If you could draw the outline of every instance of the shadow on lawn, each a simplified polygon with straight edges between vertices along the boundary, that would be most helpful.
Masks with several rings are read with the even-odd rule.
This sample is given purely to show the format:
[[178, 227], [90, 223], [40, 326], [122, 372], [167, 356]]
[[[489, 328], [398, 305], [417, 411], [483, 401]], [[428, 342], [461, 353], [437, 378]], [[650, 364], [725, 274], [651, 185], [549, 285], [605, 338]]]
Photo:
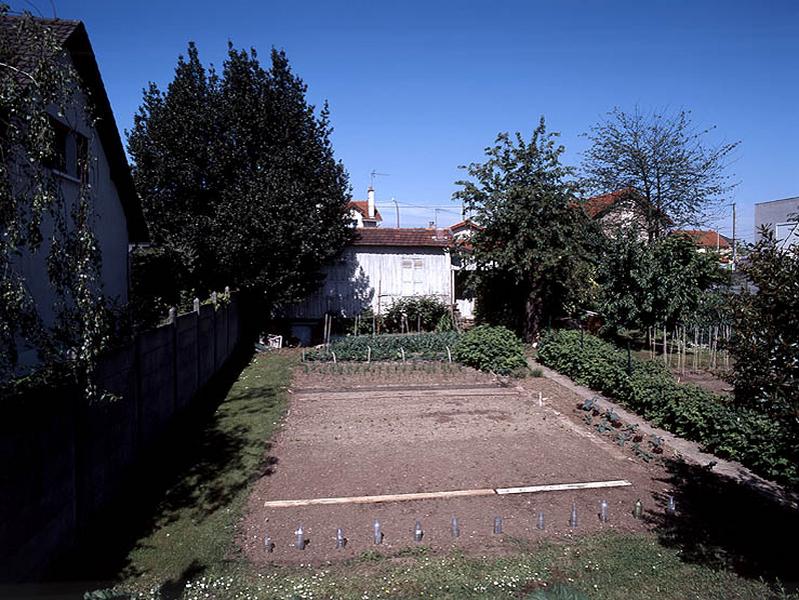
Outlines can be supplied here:
[[647, 515], [663, 545], [680, 549], [684, 561], [729, 569], [749, 578], [779, 579], [789, 592], [799, 589], [799, 574], [795, 553], [787, 549], [799, 538], [799, 512], [729, 478], [716, 474], [704, 467], [671, 460], [667, 465], [669, 476], [661, 480], [671, 488], [676, 503], [677, 515], [666, 515], [667, 495], [656, 497], [659, 509]]
[[[205, 389], [189, 410], [177, 419], [158, 443], [149, 451], [130, 476], [117, 501], [105, 509], [82, 536], [77, 550], [55, 564], [47, 579], [52, 582], [80, 581], [97, 583], [95, 588], [111, 585], [122, 572], [133, 576], [127, 557], [142, 539], [167, 524], [188, 515], [193, 523], [199, 523], [218, 509], [228, 505], [250, 482], [253, 476], [244, 463], [248, 429], [245, 424], [249, 408], [245, 406], [235, 414], [241, 424], [225, 428], [219, 427], [218, 408], [227, 397], [229, 401], [277, 398], [277, 389], [259, 387], [250, 391], [243, 389], [231, 390], [239, 375], [252, 359], [251, 351], [236, 353]], [[160, 586], [164, 598], [177, 597], [188, 579], [201, 575], [207, 566], [194, 561], [181, 577]], [[264, 457], [256, 470], [259, 475], [271, 473], [277, 458]]]

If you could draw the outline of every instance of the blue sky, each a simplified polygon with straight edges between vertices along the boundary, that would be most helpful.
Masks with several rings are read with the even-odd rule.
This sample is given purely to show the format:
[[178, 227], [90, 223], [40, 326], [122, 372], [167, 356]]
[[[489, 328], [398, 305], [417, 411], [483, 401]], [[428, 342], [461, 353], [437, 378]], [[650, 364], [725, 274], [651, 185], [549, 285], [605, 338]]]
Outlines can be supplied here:
[[[437, 217], [440, 225], [459, 221], [459, 207], [450, 200], [461, 164], [481, 159], [483, 150], [501, 130], [530, 132], [542, 114], [552, 130], [561, 132], [568, 163], [577, 164], [586, 142], [580, 135], [612, 107], [653, 109], [690, 109], [698, 125], [715, 125], [715, 141], [742, 141], [731, 169], [740, 184], [730, 199], [738, 202], [739, 232], [751, 239], [754, 202], [799, 195], [799, 1], [642, 1], [414, 2], [187, 2], [53, 0], [59, 17], [85, 21], [121, 131], [130, 127], [144, 88], [151, 79], [163, 87], [170, 81], [177, 57], [190, 39], [197, 43], [203, 62], [221, 65], [228, 40], [240, 47], [256, 47], [265, 59], [271, 46], [285, 49], [296, 72], [307, 82], [312, 103], [331, 102], [335, 151], [350, 173], [355, 199], [364, 197], [371, 170], [390, 174], [376, 179], [377, 200], [389, 226], [394, 224], [392, 196], [400, 203], [402, 226], [421, 225]], [[48, 0], [31, 0], [47, 17], [53, 13]], [[723, 217], [718, 224], [722, 233], [730, 234], [731, 220]], [[25, 9], [31, 4], [12, 2], [14, 8]]]

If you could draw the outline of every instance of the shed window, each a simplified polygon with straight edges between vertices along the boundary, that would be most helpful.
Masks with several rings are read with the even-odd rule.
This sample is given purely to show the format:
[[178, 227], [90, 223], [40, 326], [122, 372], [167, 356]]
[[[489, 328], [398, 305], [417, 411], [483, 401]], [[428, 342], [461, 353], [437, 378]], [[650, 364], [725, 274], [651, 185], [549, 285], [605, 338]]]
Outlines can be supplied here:
[[424, 293], [424, 260], [420, 258], [404, 258], [402, 261], [402, 296], [419, 295]]

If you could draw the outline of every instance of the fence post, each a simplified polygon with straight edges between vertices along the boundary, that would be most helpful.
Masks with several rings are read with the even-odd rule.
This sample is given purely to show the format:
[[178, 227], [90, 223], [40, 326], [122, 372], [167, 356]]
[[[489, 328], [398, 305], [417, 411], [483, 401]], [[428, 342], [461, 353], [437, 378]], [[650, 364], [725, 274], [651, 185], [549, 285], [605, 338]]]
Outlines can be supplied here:
[[172, 306], [169, 310], [169, 320], [171, 331], [171, 355], [172, 377], [172, 406], [173, 404], [172, 416], [176, 415], [178, 411], [178, 368], [177, 329], [177, 308]]

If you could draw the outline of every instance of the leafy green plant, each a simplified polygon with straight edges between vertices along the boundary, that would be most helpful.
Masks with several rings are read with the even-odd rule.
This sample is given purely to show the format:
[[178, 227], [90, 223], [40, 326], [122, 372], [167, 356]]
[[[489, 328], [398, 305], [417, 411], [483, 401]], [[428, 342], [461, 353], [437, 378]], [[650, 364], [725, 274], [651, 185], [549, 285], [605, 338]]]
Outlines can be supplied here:
[[455, 348], [454, 357], [459, 362], [483, 371], [488, 371], [504, 375], [513, 373], [515, 370], [526, 367], [526, 361], [524, 356], [523, 345], [513, 332], [504, 327], [496, 327], [481, 325], [464, 333]]
[[449, 317], [449, 307], [438, 298], [431, 296], [419, 296], [413, 297], [401, 298], [393, 302], [385, 314], [383, 321], [384, 326], [387, 331], [405, 333], [412, 331], [448, 331], [454, 329], [450, 325], [449, 329], [439, 329], [438, 326], [445, 317]]
[[403, 352], [406, 360], [448, 360], [449, 355], [447, 349], [455, 347], [459, 338], [458, 332], [442, 332], [441, 333], [397, 334], [349, 336], [335, 340], [328, 349], [315, 350], [306, 353], [306, 361], [330, 361], [334, 352], [338, 361], [402, 361]]
[[[738, 461], [765, 477], [793, 485], [799, 484], [799, 445], [794, 429], [755, 409], [735, 406], [725, 398], [690, 384], [678, 384], [662, 364], [651, 361], [632, 360], [632, 371], [628, 375], [626, 352], [594, 336], [563, 330], [550, 332], [544, 336], [538, 350], [538, 359], [543, 364], [571, 377], [576, 381], [615, 398], [619, 403], [635, 411], [654, 424], [682, 437], [698, 442], [708, 451], [722, 457]], [[642, 446], [642, 439], [634, 435], [634, 451], [645, 458], [662, 452], [662, 440], [656, 438], [647, 440], [648, 450]], [[601, 434], [613, 429], [613, 415], [606, 414], [595, 427]]]

